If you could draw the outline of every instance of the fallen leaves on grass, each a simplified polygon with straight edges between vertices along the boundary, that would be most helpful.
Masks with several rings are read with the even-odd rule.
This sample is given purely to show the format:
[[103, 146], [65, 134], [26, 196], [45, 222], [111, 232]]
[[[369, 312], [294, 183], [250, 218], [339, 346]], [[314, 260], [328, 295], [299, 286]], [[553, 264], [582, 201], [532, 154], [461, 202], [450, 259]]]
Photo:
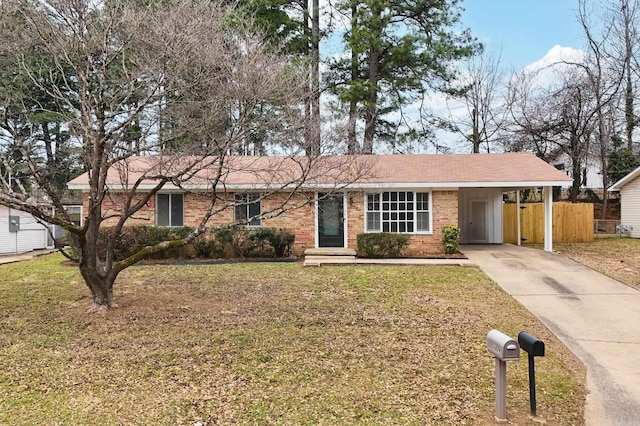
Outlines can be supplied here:
[[[72, 268], [60, 265], [57, 255], [2, 269], [0, 288], [0, 424], [35, 424], [45, 419], [52, 424], [216, 425], [221, 424], [377, 424], [417, 425], [442, 424], [471, 425], [494, 424], [493, 361], [486, 350], [485, 337], [489, 329], [498, 328], [514, 336], [524, 328], [546, 341], [549, 355], [538, 361], [538, 413], [552, 424], [581, 424], [584, 401], [584, 367], [540, 323], [477, 269], [427, 266], [408, 267], [366, 266], [307, 268], [294, 264], [257, 264], [133, 267], [122, 273], [114, 289], [121, 307], [98, 317], [83, 313], [90, 297]], [[509, 364], [509, 417], [513, 424], [533, 424], [528, 414], [527, 365], [524, 361]], [[31, 271], [17, 284], [10, 278]]]
[[640, 290], [640, 239], [614, 236], [616, 237], [603, 237], [597, 238], [591, 243], [579, 243], [555, 244], [553, 249], [576, 261], [623, 283]]

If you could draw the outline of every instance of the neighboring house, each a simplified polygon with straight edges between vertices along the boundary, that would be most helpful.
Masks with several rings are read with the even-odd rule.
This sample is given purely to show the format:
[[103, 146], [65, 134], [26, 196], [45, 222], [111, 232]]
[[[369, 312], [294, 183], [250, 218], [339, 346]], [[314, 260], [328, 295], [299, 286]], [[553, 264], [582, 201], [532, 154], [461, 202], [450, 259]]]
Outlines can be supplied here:
[[[419, 256], [442, 253], [442, 227], [453, 224], [461, 227], [461, 243], [501, 244], [503, 240], [502, 229], [503, 192], [535, 187], [545, 187], [545, 232], [545, 249], [551, 250], [551, 187], [558, 185], [567, 186], [572, 179], [529, 152], [497, 154], [423, 155], [379, 155], [357, 157], [368, 164], [369, 175], [355, 182], [347, 183], [334, 195], [325, 195], [335, 190], [337, 182], [329, 173], [321, 173], [305, 183], [288, 204], [303, 206], [274, 217], [255, 220], [247, 225], [290, 229], [296, 234], [294, 253], [301, 254], [308, 248], [357, 248], [356, 235], [367, 232], [392, 232], [412, 235], [407, 255]], [[228, 170], [222, 186], [226, 192], [217, 196], [229, 206], [218, 213], [209, 221], [208, 226], [217, 226], [268, 212], [286, 197], [287, 193], [270, 193], [276, 181], [295, 169], [296, 162], [278, 157], [234, 157], [234, 166]], [[168, 184], [127, 223], [165, 226], [196, 225], [202, 216], [204, 206], [211, 198], [204, 170], [198, 176], [177, 186]], [[116, 216], [120, 205], [118, 190], [135, 182], [151, 157], [137, 157], [129, 162], [128, 183], [119, 181], [123, 174], [115, 171], [107, 178], [110, 197], [103, 205], [104, 210]], [[88, 211], [87, 201], [88, 183], [86, 173], [68, 183], [69, 188], [83, 191], [84, 211]], [[154, 185], [139, 185], [140, 191], [148, 190]], [[290, 169], [278, 175], [277, 167]], [[318, 199], [315, 203], [305, 204], [304, 200]], [[254, 174], [248, 169], [261, 171]]]
[[45, 248], [52, 248], [53, 244], [48, 227], [37, 221], [31, 214], [12, 208], [0, 205], [0, 255], [17, 254]]
[[[603, 178], [602, 173], [603, 167], [601, 159], [598, 156], [589, 154], [586, 158], [581, 168], [581, 177], [580, 175], [581, 188], [588, 188], [594, 190], [603, 188]], [[561, 152], [551, 158], [550, 163], [559, 170], [564, 172], [568, 177], [573, 177], [572, 161], [569, 155], [563, 152]], [[572, 183], [563, 185], [564, 188], [570, 187]]]
[[[63, 208], [69, 215], [70, 220], [77, 226], [81, 226], [83, 218], [82, 209], [82, 204], [63, 204]], [[65, 238], [68, 232], [61, 227], [57, 225], [53, 225], [53, 230], [54, 238], [58, 239]]]
[[621, 215], [620, 228], [622, 232], [627, 233], [631, 236], [636, 238], [640, 238], [640, 167], [639, 167], [620, 180], [610, 187], [609, 191], [617, 191], [620, 193]]

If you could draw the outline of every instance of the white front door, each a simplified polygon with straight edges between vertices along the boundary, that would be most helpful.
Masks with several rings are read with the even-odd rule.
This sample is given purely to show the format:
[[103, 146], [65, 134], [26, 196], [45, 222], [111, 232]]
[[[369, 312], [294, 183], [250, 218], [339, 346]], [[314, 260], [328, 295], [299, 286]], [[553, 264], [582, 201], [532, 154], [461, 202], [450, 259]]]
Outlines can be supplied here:
[[468, 227], [468, 235], [471, 243], [488, 243], [487, 224], [487, 201], [483, 200], [470, 200], [470, 213]]

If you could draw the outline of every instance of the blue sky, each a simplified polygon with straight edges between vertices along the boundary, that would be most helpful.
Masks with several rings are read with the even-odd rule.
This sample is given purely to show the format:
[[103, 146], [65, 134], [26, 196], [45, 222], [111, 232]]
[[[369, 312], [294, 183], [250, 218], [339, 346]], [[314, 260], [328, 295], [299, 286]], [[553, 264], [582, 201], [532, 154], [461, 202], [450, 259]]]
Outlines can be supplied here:
[[502, 51], [502, 65], [508, 69], [514, 68], [520, 69], [544, 57], [554, 45], [579, 49], [583, 47], [582, 31], [576, 21], [575, 14], [578, 0], [464, 0], [461, 4], [465, 10], [460, 17], [464, 28], [470, 28], [473, 34], [492, 51]]

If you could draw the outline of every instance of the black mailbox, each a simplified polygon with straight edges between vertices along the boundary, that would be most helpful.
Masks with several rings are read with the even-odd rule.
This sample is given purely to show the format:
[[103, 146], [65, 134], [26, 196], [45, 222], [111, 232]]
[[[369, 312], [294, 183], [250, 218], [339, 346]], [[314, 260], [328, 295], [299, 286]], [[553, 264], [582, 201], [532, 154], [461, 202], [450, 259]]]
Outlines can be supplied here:
[[526, 352], [531, 356], [545, 356], [545, 347], [544, 343], [525, 331], [523, 331], [518, 334], [518, 341], [520, 348]]
[[528, 353], [529, 374], [530, 402], [531, 413], [535, 416], [537, 412], [536, 405], [535, 374], [535, 367], [534, 360], [536, 356], [545, 356], [545, 347], [544, 343], [532, 335], [524, 331], [523, 331], [518, 334], [518, 343], [522, 350]]

